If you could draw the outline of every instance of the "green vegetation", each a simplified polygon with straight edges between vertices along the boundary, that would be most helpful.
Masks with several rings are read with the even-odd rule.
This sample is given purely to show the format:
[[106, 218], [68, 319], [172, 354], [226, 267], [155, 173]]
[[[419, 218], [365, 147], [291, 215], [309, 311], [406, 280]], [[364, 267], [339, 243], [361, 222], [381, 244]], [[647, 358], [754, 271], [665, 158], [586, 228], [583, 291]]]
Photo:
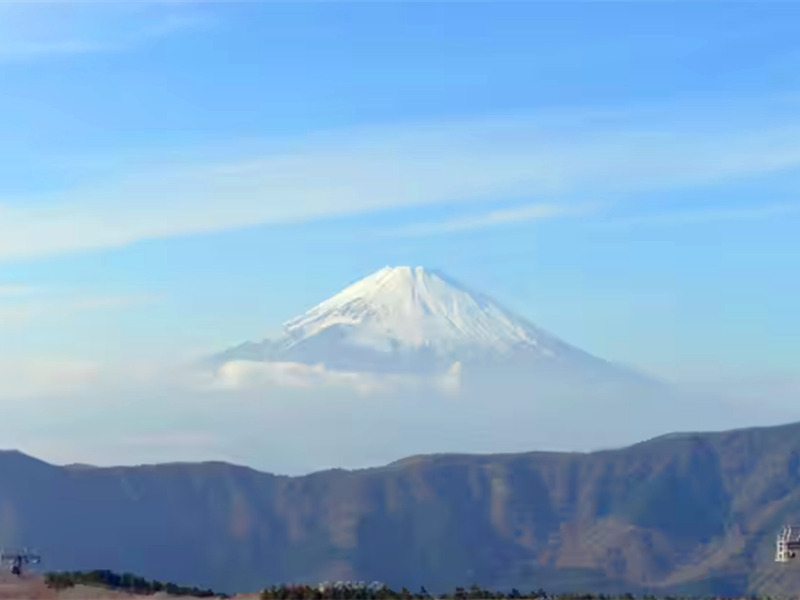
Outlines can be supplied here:
[[[609, 594], [575, 593], [549, 594], [542, 589], [523, 593], [516, 589], [506, 592], [493, 591], [474, 584], [468, 588], [457, 587], [454, 591], [433, 596], [423, 587], [414, 594], [404, 587], [399, 592], [377, 582], [371, 584], [346, 582], [315, 584], [281, 584], [262, 590], [259, 597], [263, 600], [493, 600], [497, 599], [508, 600], [703, 600], [697, 597], [681, 596], [671, 596], [657, 597], [653, 595], [637, 596], [630, 594]], [[203, 598], [229, 598], [229, 596], [208, 590], [149, 580], [129, 573], [118, 574], [108, 570], [97, 570], [85, 572], [59, 572], [45, 574], [45, 580], [49, 587], [60, 590], [80, 585], [96, 586], [143, 595], [150, 595], [161, 592], [176, 596]], [[769, 597], [742, 598], [727, 600], [773, 600]]]
[[176, 584], [148, 580], [130, 573], [118, 574], [108, 570], [96, 570], [85, 572], [67, 572], [47, 573], [44, 578], [48, 586], [57, 589], [65, 589], [79, 585], [98, 586], [143, 595], [149, 595], [162, 592], [177, 596], [186, 596], [203, 598], [218, 597], [228, 597], [223, 594], [218, 594], [210, 590], [204, 590], [194, 587], [180, 586]]
[[[476, 585], [467, 589], [459, 587], [453, 593], [433, 596], [423, 587], [415, 594], [404, 587], [398, 592], [380, 584], [365, 585], [363, 584], [339, 583], [337, 584], [323, 584], [318, 586], [300, 585], [282, 585], [262, 590], [261, 595], [261, 600], [429, 600], [437, 598], [450, 598], [459, 600], [464, 599], [520, 598], [527, 597], [544, 599], [545, 595], [543, 591], [536, 593], [541, 595], [524, 596], [515, 590], [511, 596], [483, 589]], [[583, 600], [577, 598], [573, 600]]]
[[[274, 586], [261, 591], [261, 600], [442, 600], [490, 600], [497, 599], [520, 600], [524, 599], [547, 600], [698, 600], [693, 598], [668, 596], [658, 599], [654, 596], [645, 596], [637, 598], [631, 594], [621, 594], [617, 595], [582, 593], [560, 594], [549, 594], [543, 590], [532, 591], [524, 593], [514, 589], [509, 592], [501, 592], [485, 589], [475, 584], [468, 588], [458, 587], [452, 592], [439, 595], [430, 595], [423, 586], [416, 594], [403, 587], [399, 592], [382, 585], [371, 585], [343, 583], [314, 586], [299, 584]], [[747, 599], [740, 600], [772, 600], [769, 598]]]

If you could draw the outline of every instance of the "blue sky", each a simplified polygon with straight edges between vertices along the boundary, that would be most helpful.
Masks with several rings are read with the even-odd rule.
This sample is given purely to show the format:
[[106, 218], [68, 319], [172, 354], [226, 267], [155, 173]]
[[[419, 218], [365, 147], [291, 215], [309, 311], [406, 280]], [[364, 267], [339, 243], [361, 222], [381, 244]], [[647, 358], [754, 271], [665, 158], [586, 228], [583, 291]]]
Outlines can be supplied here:
[[383, 265], [410, 264], [436, 267], [494, 296], [543, 327], [590, 352], [678, 380], [730, 375], [796, 375], [800, 341], [800, 278], [795, 276], [800, 245], [800, 7], [790, 3], [540, 2], [4, 3], [0, 5], [0, 358], [10, 373], [27, 364], [34, 379], [55, 364], [183, 360], [272, 332], [281, 322]]

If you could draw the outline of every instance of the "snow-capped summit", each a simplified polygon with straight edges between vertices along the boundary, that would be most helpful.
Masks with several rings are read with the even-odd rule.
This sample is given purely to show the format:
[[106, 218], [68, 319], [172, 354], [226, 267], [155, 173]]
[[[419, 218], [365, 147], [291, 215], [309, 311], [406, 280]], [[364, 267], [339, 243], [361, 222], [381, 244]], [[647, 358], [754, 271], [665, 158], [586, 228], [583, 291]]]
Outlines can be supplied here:
[[341, 338], [353, 345], [386, 352], [417, 350], [428, 347], [438, 354], [450, 354], [462, 348], [481, 349], [504, 353], [522, 344], [536, 346], [543, 345], [542, 351], [546, 353], [554, 350], [547, 347], [554, 340], [523, 320], [509, 313], [487, 298], [472, 294], [437, 272], [418, 267], [387, 267], [359, 281], [303, 314], [285, 324], [287, 335], [295, 344], [335, 328]]
[[386, 266], [284, 324], [284, 334], [280, 339], [245, 343], [214, 357], [217, 365], [232, 361], [257, 361], [321, 365], [328, 369], [353, 372], [442, 373], [451, 371], [456, 364], [472, 373], [488, 369], [527, 376], [579, 379], [592, 378], [637, 378], [634, 374], [593, 356], [562, 341], [502, 307], [486, 296], [472, 292], [439, 272], [421, 267]]

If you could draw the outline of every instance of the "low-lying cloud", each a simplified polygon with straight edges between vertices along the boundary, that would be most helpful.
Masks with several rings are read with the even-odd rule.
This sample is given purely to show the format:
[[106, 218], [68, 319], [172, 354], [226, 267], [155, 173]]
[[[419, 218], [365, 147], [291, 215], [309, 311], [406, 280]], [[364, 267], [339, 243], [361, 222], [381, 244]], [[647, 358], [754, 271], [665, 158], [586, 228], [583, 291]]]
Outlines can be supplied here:
[[[223, 460], [278, 473], [297, 474], [334, 467], [359, 468], [381, 465], [410, 455], [446, 452], [495, 453], [541, 450], [582, 451], [622, 446], [674, 431], [714, 430], [780, 423], [800, 418], [794, 386], [783, 384], [787, 397], [727, 397], [722, 385], [689, 394], [651, 396], [616, 395], [595, 391], [569, 393], [538, 389], [521, 381], [490, 381], [447, 389], [439, 381], [330, 371], [322, 367], [284, 363], [260, 365], [234, 364], [216, 374], [167, 365], [61, 365], [60, 372], [53, 364], [24, 369], [19, 364], [8, 367], [0, 380], [8, 382], [16, 369], [18, 390], [7, 384], [0, 392], [0, 408], [6, 417], [0, 422], [2, 444], [58, 464], [78, 462], [106, 465], [180, 461]], [[24, 379], [49, 379], [50, 384], [22, 398], [17, 392], [24, 387]]]
[[211, 388], [244, 391], [250, 391], [274, 388], [322, 389], [329, 388], [339, 388], [351, 390], [361, 395], [373, 393], [386, 393], [403, 390], [426, 389], [438, 390], [444, 393], [453, 393], [458, 391], [460, 386], [460, 364], [456, 363], [448, 372], [429, 376], [332, 370], [321, 364], [313, 365], [291, 362], [263, 362], [239, 360], [226, 363], [219, 368], [211, 380]]

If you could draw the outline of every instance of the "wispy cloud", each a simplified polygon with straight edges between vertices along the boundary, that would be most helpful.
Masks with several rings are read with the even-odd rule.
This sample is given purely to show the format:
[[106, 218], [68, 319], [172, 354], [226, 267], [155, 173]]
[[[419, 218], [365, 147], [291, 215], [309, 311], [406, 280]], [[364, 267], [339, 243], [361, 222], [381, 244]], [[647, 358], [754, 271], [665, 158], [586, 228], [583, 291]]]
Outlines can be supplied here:
[[0, 61], [24, 61], [48, 57], [119, 51], [134, 47], [149, 41], [208, 26], [210, 22], [206, 12], [199, 12], [196, 8], [171, 2], [2, 2], [0, 6]]
[[597, 210], [597, 206], [541, 203], [527, 205], [519, 207], [497, 210], [440, 220], [418, 223], [390, 230], [388, 235], [397, 236], [422, 236], [463, 232], [489, 228], [503, 225], [558, 218], [582, 216], [589, 214]]
[[36, 292], [38, 288], [29, 285], [21, 284], [4, 284], [0, 283], [0, 299], [9, 298], [16, 298], [22, 296], [28, 296]]
[[0, 286], [0, 328], [20, 326], [35, 320], [48, 319], [62, 319], [79, 313], [127, 308], [157, 301], [157, 297], [142, 295], [75, 296], [69, 297], [45, 297], [32, 300], [26, 298], [19, 300], [20, 295], [25, 296], [24, 287], [19, 289], [24, 293], [11, 293], [4, 295]]
[[[735, 180], [800, 167], [800, 123], [790, 121], [734, 130], [698, 126], [704, 115], [674, 120], [656, 131], [651, 124], [660, 121], [649, 114], [645, 123], [617, 114], [576, 114], [575, 119], [522, 116], [513, 118], [464, 120], [450, 123], [426, 123], [350, 131], [278, 144], [260, 153], [171, 168], [138, 169], [101, 184], [96, 182], [46, 197], [0, 199], [0, 261], [116, 247], [144, 240], [221, 231], [261, 224], [279, 224], [429, 205], [485, 203], [485, 214], [422, 227], [453, 231], [573, 212], [590, 198], [624, 198], [653, 191]], [[530, 198], [530, 206], [516, 210], [491, 208], [491, 204], [522, 197]]]
[[223, 365], [211, 379], [206, 381], [205, 389], [247, 391], [283, 388], [312, 389], [331, 389], [340, 388], [352, 390], [360, 394], [386, 393], [401, 390], [426, 389], [444, 392], [457, 392], [460, 386], [460, 365], [456, 364], [452, 369], [447, 372], [428, 377], [409, 375], [383, 374], [364, 372], [331, 370], [322, 365], [309, 365], [300, 363], [282, 362], [231, 361]]
[[70, 55], [88, 53], [111, 49], [112, 45], [86, 40], [63, 39], [59, 40], [41, 40], [37, 41], [27, 40], [6, 41], [0, 45], [0, 60], [27, 59], [53, 55]]
[[679, 211], [663, 212], [652, 214], [610, 218], [594, 224], [604, 227], [672, 226], [726, 222], [758, 221], [800, 214], [800, 202], [792, 203], [776, 203], [753, 206], [735, 207], [710, 209], [702, 208]]
[[[98, 363], [73, 359], [58, 359], [39, 357], [0, 362], [0, 399], [10, 397], [18, 399], [46, 396], [50, 394], [67, 394], [73, 391], [86, 388], [98, 378], [102, 370]], [[3, 320], [2, 310], [0, 312], [0, 326]]]
[[142, 449], [155, 450], [161, 453], [172, 450], [190, 450], [194, 455], [194, 459], [203, 450], [216, 450], [217, 445], [221, 445], [221, 440], [215, 435], [209, 432], [201, 431], [165, 431], [163, 432], [153, 432], [124, 436], [118, 441], [121, 445], [136, 449]]

